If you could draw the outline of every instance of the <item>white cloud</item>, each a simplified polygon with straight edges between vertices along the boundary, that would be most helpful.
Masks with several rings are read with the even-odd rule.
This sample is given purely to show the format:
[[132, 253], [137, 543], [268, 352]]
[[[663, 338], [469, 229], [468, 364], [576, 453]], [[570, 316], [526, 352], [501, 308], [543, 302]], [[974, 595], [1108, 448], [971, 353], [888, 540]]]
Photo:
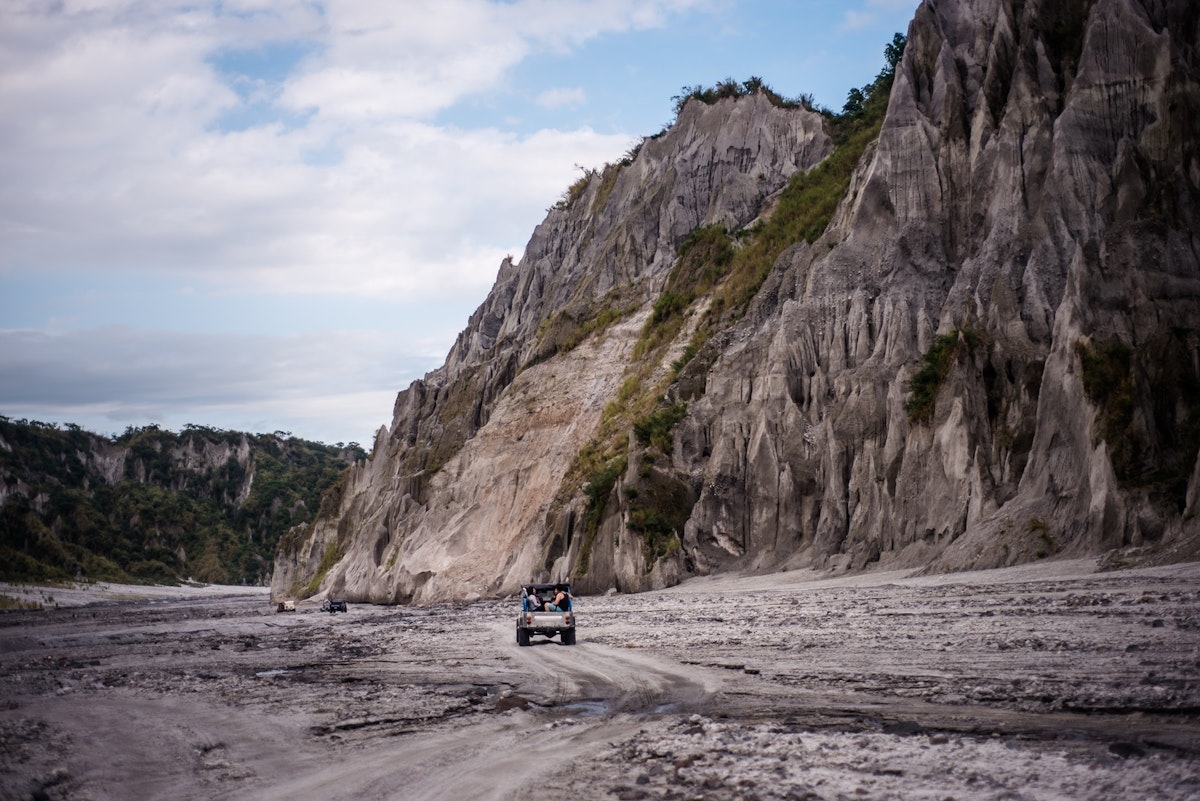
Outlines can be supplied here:
[[363, 440], [388, 421], [395, 392], [433, 366], [430, 356], [383, 336], [360, 331], [320, 331], [300, 336], [244, 336], [145, 331], [113, 326], [79, 333], [52, 335], [27, 331], [0, 331], [0, 414], [56, 422], [72, 422], [105, 434], [150, 420], [176, 429], [189, 423], [260, 432], [285, 428], [305, 437], [325, 441]]
[[539, 94], [536, 101], [539, 105], [548, 108], [556, 108], [571, 105], [581, 105], [587, 100], [583, 88], [559, 88], [545, 91]]
[[[298, 295], [396, 301], [396, 315], [414, 318], [487, 293], [502, 257], [519, 252], [548, 207], [577, 176], [577, 165], [597, 166], [627, 151], [630, 137], [577, 126], [520, 131], [438, 124], [438, 115], [466, 101], [495, 103], [494, 121], [524, 117], [501, 102], [520, 95], [510, 84], [516, 67], [533, 54], [567, 52], [598, 36], [663, 25], [706, 0], [201, 0], [5, 0], [0, 12], [0, 281], [45, 286], [86, 275], [105, 290], [93, 304], [56, 288], [58, 305], [38, 311], [44, 331], [0, 331], [0, 414], [69, 421], [103, 432], [156, 421], [174, 428], [190, 422], [244, 430], [290, 429], [314, 439], [363, 441], [389, 417], [394, 392], [441, 362], [459, 323], [429, 322], [422, 342], [410, 334], [321, 330], [297, 337], [146, 331], [124, 325], [96, 328], [97, 306], [114, 306], [106, 320], [125, 322], [133, 304], [151, 299], [170, 309], [172, 301], [135, 290], [138, 279], [199, 297]], [[540, 98], [549, 107], [584, 103], [583, 90], [560, 90]], [[273, 319], [257, 319], [243, 299], [243, 318], [268, 331]], [[17, 302], [11, 293], [0, 313], [2, 328]], [[155, 325], [175, 325], [164, 311]]]
[[844, 13], [840, 27], [844, 30], [854, 32], [869, 29], [885, 17], [894, 16], [895, 12], [912, 10], [916, 4], [915, 0], [868, 0], [862, 7], [847, 9]]
[[876, 13], [868, 11], [850, 9], [845, 12], [841, 26], [844, 30], [853, 31], [863, 30], [872, 26], [878, 17]]
[[[430, 115], [467, 97], [497, 91], [507, 72], [535, 48], [569, 48], [602, 33], [662, 24], [671, 14], [695, 4], [686, 0], [609, 0], [602, 2], [435, 0], [402, 3], [330, 0], [318, 8], [302, 2], [69, 2], [59, 14], [34, 1], [0, 12], [1, 107], [17, 110], [0, 120], [0, 233], [5, 239], [0, 274], [61, 267], [154, 271], [288, 292], [391, 292], [399, 298], [491, 284], [499, 253], [518, 249], [581, 164], [598, 165], [624, 152], [628, 135], [601, 136], [588, 129], [517, 135], [496, 130], [462, 130], [430, 124]], [[308, 42], [312, 50], [273, 91], [256, 82], [252, 92], [212, 66], [215, 55], [273, 42]], [[221, 129], [223, 116], [270, 97], [280, 101], [261, 123], [240, 131]], [[582, 91], [571, 90], [542, 97], [550, 105], [582, 102]]]

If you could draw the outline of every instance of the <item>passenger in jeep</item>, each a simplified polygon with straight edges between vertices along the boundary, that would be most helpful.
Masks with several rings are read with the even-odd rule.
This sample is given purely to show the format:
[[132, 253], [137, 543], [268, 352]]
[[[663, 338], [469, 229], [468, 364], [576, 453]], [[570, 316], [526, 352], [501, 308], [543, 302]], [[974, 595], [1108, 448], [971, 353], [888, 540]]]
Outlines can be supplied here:
[[544, 605], [540, 598], [538, 596], [535, 589], [530, 588], [525, 600], [525, 611], [543, 611]]
[[565, 612], [570, 610], [570, 600], [573, 596], [565, 589], [559, 587], [556, 591], [551, 601], [546, 604], [547, 611], [558, 612]]

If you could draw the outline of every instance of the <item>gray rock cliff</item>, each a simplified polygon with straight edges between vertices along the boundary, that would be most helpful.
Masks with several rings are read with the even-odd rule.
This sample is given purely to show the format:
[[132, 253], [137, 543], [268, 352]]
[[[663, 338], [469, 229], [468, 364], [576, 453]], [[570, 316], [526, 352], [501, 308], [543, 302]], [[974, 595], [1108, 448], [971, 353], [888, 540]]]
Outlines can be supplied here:
[[584, 176], [536, 229], [520, 261], [502, 263], [495, 286], [439, 368], [398, 395], [391, 426], [379, 432], [371, 458], [275, 560], [275, 593], [305, 585], [358, 600], [417, 603], [511, 592], [527, 578], [572, 576], [583, 591], [660, 587], [694, 574], [733, 569], [912, 567], [946, 570], [991, 567], [1061, 555], [1110, 553], [1113, 559], [1195, 557], [1200, 532], [1200, 182], [1200, 7], [1186, 0], [944, 0], [922, 4], [910, 27], [879, 134], [858, 160], [845, 195], [822, 235], [783, 248], [747, 305], [727, 301], [736, 274], [704, 271], [732, 258], [718, 246], [704, 263], [698, 241], [726, 241], [731, 252], [750, 252], [787, 201], [787, 182], [835, 152], [831, 122], [817, 112], [774, 104], [765, 92], [684, 105], [675, 124], [622, 162]]

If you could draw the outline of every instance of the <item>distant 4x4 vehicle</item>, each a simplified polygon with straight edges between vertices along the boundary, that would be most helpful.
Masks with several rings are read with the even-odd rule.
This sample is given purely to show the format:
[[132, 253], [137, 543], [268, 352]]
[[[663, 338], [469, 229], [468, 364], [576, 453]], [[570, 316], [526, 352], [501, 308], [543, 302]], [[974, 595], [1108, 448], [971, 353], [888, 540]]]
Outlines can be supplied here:
[[576, 641], [576, 619], [569, 584], [564, 582], [554, 583], [532, 583], [523, 585], [521, 589], [521, 609], [517, 616], [516, 637], [519, 646], [529, 646], [533, 635], [549, 637], [559, 636], [562, 645], [574, 645]]
[[348, 607], [346, 601], [341, 599], [328, 599], [323, 602], [321, 609], [331, 613], [344, 612], [348, 612]]

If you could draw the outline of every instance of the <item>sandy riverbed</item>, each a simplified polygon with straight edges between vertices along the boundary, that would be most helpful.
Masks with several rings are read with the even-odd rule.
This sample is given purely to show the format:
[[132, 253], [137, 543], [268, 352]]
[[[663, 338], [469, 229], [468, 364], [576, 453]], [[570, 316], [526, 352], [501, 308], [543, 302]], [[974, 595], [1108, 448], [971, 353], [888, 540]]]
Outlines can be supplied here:
[[897, 573], [828, 578], [805, 572], [696, 580], [664, 592], [579, 598], [579, 644], [538, 641], [529, 649], [516, 646], [509, 600], [427, 608], [352, 606], [346, 614], [321, 613], [316, 602], [276, 614], [264, 590], [237, 588], [0, 589], [0, 594], [39, 599], [49, 608], [0, 614], [0, 799], [515, 799], [519, 798], [626, 799], [1192, 799], [1200, 797], [1200, 563], [1097, 574], [1088, 560], [920, 578]]

